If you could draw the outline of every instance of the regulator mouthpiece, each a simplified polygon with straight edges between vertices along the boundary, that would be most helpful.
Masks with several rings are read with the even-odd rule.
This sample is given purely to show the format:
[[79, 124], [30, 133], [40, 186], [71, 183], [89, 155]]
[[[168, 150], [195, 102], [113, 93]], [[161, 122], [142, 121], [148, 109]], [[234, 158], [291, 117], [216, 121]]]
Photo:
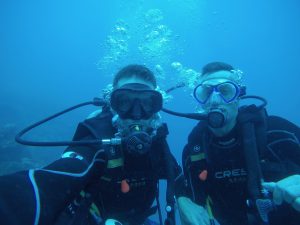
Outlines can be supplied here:
[[210, 127], [215, 128], [221, 128], [225, 123], [225, 117], [221, 110], [217, 109], [212, 111], [211, 110], [208, 114], [208, 116], [207, 120]]

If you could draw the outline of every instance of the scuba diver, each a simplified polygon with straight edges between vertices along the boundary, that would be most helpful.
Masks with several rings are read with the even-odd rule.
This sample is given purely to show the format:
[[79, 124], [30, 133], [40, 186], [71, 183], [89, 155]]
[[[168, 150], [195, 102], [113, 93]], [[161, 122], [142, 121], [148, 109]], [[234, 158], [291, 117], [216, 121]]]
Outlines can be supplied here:
[[[242, 105], [242, 99], [247, 98], [245, 88], [242, 82], [242, 72], [234, 69], [231, 65], [221, 62], [213, 62], [204, 66], [199, 78], [199, 83], [194, 89], [193, 96], [210, 119], [201, 120], [193, 129], [189, 135], [188, 142], [182, 152], [182, 163], [186, 184], [186, 192], [182, 195], [177, 195], [177, 199], [182, 225], [211, 225], [215, 224], [228, 225], [276, 224], [295, 225], [300, 225], [300, 130], [298, 126], [280, 117], [267, 115], [264, 107], [266, 102], [258, 107], [256, 104]], [[263, 99], [257, 96], [247, 96], [253, 98]]]
[[[20, 132], [16, 139], [19, 143], [40, 146], [52, 146], [69, 145], [60, 158], [44, 168], [18, 172], [0, 177], [0, 212], [1, 224], [14, 224], [73, 225], [91, 225], [102, 224], [115, 225], [122, 224], [127, 225], [156, 224], [147, 218], [158, 211], [161, 225], [162, 219], [158, 197], [159, 179], [167, 179], [167, 217], [165, 224], [175, 224], [174, 211], [175, 180], [181, 173], [181, 169], [172, 155], [168, 146], [166, 139], [168, 132], [166, 124], [162, 122], [159, 113], [163, 104], [163, 99], [161, 93], [155, 90], [157, 86], [154, 74], [147, 67], [140, 65], [127, 65], [114, 76], [112, 92], [108, 95], [109, 99], [98, 104], [102, 105], [102, 109], [95, 112], [84, 121], [79, 123], [72, 142], [35, 142], [27, 141], [21, 138], [26, 132], [50, 119], [44, 120]], [[153, 204], [156, 198], [157, 203]]]

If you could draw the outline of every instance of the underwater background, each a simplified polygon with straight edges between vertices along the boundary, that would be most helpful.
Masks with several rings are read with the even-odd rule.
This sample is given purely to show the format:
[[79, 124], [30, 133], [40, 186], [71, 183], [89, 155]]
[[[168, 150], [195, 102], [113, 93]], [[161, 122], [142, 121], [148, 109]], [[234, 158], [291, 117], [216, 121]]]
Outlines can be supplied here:
[[[165, 90], [182, 81], [188, 82], [187, 87], [175, 90], [165, 104], [167, 108], [184, 112], [195, 112], [197, 103], [191, 96], [195, 76], [200, 72], [203, 65], [213, 61], [225, 61], [244, 72], [244, 83], [247, 87], [247, 93], [265, 97], [268, 101], [268, 114], [281, 116], [299, 125], [300, 91], [300, 2], [296, 0], [177, 0], [91, 0], [87, 1], [69, 0], [36, 1], [32, 0], [23, 1], [0, 0], [0, 173], [4, 174], [24, 169], [46, 165], [59, 157], [64, 147], [47, 148], [22, 146], [14, 142], [14, 135], [26, 126], [73, 105], [101, 96], [104, 88], [111, 83], [114, 73], [127, 64], [135, 63], [144, 64], [154, 71], [161, 89]], [[69, 113], [42, 126], [24, 137], [36, 140], [70, 140], [78, 123], [97, 108], [92, 105]], [[172, 152], [181, 164], [181, 152], [186, 142], [188, 134], [197, 122], [160, 113], [168, 124], [170, 132], [168, 139]], [[164, 184], [160, 194], [164, 198]]]

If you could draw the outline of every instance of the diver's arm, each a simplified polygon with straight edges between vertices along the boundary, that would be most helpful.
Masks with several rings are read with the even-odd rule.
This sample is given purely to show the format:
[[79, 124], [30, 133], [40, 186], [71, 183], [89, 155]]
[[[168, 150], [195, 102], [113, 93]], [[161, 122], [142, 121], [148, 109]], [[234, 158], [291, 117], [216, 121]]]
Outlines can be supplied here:
[[[64, 157], [54, 162], [45, 168], [19, 172], [17, 173], [0, 177], [0, 212], [1, 224], [22, 224], [26, 225], [39, 224], [53, 224], [55, 220], [80, 191], [87, 185], [89, 181], [101, 173], [103, 165], [102, 154], [101, 150], [95, 153], [93, 158], [88, 160], [89, 157], [82, 156], [76, 153], [76, 148], [68, 148], [64, 155], [68, 152], [74, 152], [73, 157]], [[85, 151], [89, 153], [96, 151], [86, 146]]]
[[282, 217], [288, 219], [284, 222], [287, 224], [294, 224], [292, 221], [296, 224], [300, 224], [300, 152], [300, 146], [299, 142], [300, 138], [300, 130], [298, 126], [282, 118], [273, 116], [269, 118], [269, 128], [268, 135], [270, 140], [268, 144], [269, 152], [276, 156], [279, 162], [285, 169], [286, 176], [281, 177], [281, 179], [276, 182], [267, 182], [263, 183], [263, 187], [272, 193], [274, 203], [276, 204], [278, 210], [274, 212], [270, 218], [270, 221], [274, 221], [278, 220], [278, 215], [282, 215]]
[[272, 193], [273, 198], [275, 205], [282, 205], [282, 203], [286, 203], [292, 206], [298, 213], [298, 220], [300, 220], [300, 142], [299, 144], [300, 136], [300, 128], [296, 125], [287, 120], [280, 117], [270, 116], [268, 119], [269, 128], [268, 132], [268, 136], [271, 141], [268, 144], [268, 150], [274, 155], [276, 155], [281, 164], [285, 167], [286, 171], [286, 177], [276, 182], [267, 182], [263, 183], [263, 187]]

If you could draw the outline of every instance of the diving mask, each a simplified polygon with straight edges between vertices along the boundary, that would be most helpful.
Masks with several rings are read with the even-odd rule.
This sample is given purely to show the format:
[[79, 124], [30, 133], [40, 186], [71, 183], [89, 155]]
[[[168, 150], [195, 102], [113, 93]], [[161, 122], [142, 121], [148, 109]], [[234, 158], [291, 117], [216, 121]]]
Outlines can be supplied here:
[[129, 83], [131, 84], [126, 84], [117, 89], [112, 92], [110, 101], [111, 107], [122, 119], [132, 119], [136, 120], [145, 119], [149, 119], [154, 114], [158, 112], [162, 109], [162, 105], [163, 101], [162, 96], [158, 91], [153, 90], [148, 86], [144, 84], [136, 83]]
[[228, 103], [232, 102], [237, 99], [237, 98], [246, 94], [245, 91], [245, 86], [241, 86], [231, 81], [227, 81], [214, 85], [202, 83], [195, 87], [193, 94], [194, 98], [201, 104], [206, 104], [213, 92], [214, 92], [218, 93], [221, 98], [222, 98], [224, 102]]

